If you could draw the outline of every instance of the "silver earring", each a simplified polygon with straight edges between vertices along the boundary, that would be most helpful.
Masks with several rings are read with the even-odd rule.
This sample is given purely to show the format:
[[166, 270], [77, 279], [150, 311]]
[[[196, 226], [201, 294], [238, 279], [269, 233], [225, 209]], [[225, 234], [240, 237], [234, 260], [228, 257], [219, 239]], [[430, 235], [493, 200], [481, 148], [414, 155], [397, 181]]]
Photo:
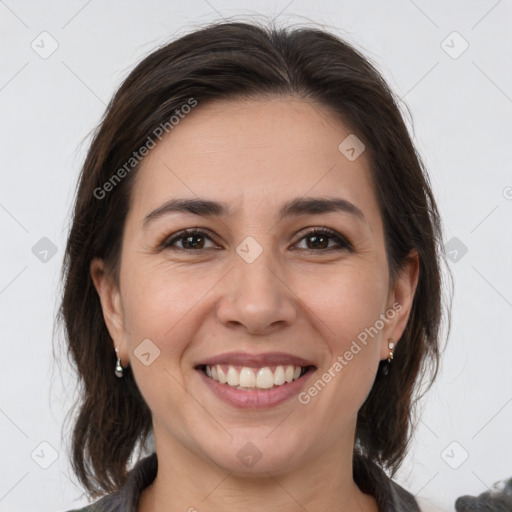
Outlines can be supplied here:
[[124, 370], [121, 364], [121, 361], [118, 355], [118, 348], [116, 347], [115, 349], [117, 361], [116, 360], [115, 373], [116, 377], [121, 378], [124, 376]]

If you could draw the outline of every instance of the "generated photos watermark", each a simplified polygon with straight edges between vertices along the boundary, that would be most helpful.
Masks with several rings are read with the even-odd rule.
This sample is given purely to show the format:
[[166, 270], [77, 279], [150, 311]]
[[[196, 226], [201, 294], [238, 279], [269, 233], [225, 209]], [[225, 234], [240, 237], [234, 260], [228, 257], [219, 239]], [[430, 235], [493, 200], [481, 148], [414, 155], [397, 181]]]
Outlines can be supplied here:
[[402, 310], [402, 305], [396, 301], [391, 308], [387, 309], [385, 313], [380, 315], [379, 317], [371, 327], [366, 328], [358, 334], [357, 338], [352, 341], [350, 348], [343, 353], [343, 355], [338, 355], [336, 360], [329, 369], [324, 372], [306, 391], [299, 393], [298, 400], [301, 404], [306, 405], [311, 401], [311, 398], [317, 396], [320, 391], [324, 389], [329, 382], [336, 377], [362, 349], [361, 345], [367, 346], [369, 336], [372, 340], [384, 327], [392, 319]]
[[155, 139], [161, 140], [164, 135], [170, 133], [179, 123], [198, 103], [196, 99], [192, 97], [178, 109], [175, 110], [173, 115], [166, 122], [162, 123], [153, 131], [151, 135], [147, 137], [146, 142], [137, 150], [133, 152], [131, 157], [100, 187], [94, 189], [93, 194], [96, 199], [101, 200], [119, 184], [142, 160], [157, 144]]

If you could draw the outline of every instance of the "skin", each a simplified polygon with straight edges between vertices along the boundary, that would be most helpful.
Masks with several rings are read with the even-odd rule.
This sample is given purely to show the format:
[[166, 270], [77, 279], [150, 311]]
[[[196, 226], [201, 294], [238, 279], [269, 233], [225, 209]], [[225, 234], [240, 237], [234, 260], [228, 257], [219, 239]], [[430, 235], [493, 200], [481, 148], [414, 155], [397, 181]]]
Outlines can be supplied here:
[[[359, 491], [351, 473], [357, 413], [373, 385], [379, 361], [389, 356], [388, 339], [398, 340], [405, 329], [418, 279], [418, 257], [414, 252], [395, 283], [390, 283], [381, 215], [370, 179], [370, 163], [365, 152], [351, 162], [337, 148], [351, 132], [325, 108], [304, 99], [281, 97], [271, 99], [218, 101], [197, 107], [146, 157], [137, 175], [124, 233], [118, 286], [111, 280], [98, 258], [91, 263], [91, 274], [101, 300], [105, 321], [124, 366], [130, 365], [138, 385], [151, 410], [159, 465], [156, 481], [141, 494], [138, 511], [248, 511], [347, 510], [378, 511], [374, 498]], [[396, 301], [402, 308], [306, 406], [294, 398], [272, 408], [246, 411], [223, 402], [208, 389], [193, 366], [202, 359], [226, 352], [286, 352], [314, 361], [317, 368], [306, 389], [346, 352], [359, 333], [374, 324]], [[345, 212], [306, 214], [278, 221], [277, 212], [284, 202], [299, 197], [343, 197], [364, 212], [365, 222]], [[143, 217], [170, 199], [198, 197], [227, 202], [233, 213], [222, 217], [207, 217], [184, 213], [167, 214], [142, 228]], [[331, 228], [349, 241], [354, 250], [316, 248], [304, 228]], [[170, 248], [157, 251], [160, 242], [181, 230], [200, 226], [212, 234], [197, 240], [204, 248], [192, 254], [181, 238]], [[247, 263], [235, 250], [248, 235], [254, 238], [264, 251], [253, 263]], [[160, 355], [147, 367], [133, 353], [143, 339], [149, 339], [160, 349]], [[250, 440], [262, 455], [255, 465], [246, 468], [236, 454]], [[329, 247], [337, 247], [337, 241], [330, 238]]]

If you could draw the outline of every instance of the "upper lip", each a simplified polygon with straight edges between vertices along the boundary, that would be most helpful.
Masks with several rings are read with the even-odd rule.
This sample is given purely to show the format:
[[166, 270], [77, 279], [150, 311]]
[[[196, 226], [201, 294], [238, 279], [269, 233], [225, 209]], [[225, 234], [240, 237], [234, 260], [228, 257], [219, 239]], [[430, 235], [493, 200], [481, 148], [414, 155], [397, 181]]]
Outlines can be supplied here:
[[258, 367], [285, 365], [292, 365], [304, 367], [315, 366], [312, 362], [300, 357], [290, 354], [281, 352], [277, 352], [257, 354], [252, 354], [240, 352], [230, 352], [213, 356], [199, 362], [196, 366], [223, 364], [227, 364], [235, 366]]

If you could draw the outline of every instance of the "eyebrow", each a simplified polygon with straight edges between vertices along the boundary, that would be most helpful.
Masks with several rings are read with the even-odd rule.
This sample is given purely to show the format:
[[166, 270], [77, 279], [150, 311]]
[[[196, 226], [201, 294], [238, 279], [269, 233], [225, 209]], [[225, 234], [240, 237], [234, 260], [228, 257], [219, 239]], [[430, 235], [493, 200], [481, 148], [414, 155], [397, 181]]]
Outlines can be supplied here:
[[[307, 214], [320, 214], [334, 212], [342, 212], [347, 213], [364, 222], [368, 222], [361, 210], [353, 204], [346, 200], [341, 198], [296, 198], [285, 203], [281, 208], [279, 212], [279, 220], [290, 217]], [[150, 212], [144, 219], [142, 224], [143, 230], [150, 223], [164, 216], [174, 213], [189, 213], [200, 216], [209, 217], [230, 215], [230, 207], [225, 203], [199, 198], [181, 198], [179, 199], [171, 199], [156, 209]]]

